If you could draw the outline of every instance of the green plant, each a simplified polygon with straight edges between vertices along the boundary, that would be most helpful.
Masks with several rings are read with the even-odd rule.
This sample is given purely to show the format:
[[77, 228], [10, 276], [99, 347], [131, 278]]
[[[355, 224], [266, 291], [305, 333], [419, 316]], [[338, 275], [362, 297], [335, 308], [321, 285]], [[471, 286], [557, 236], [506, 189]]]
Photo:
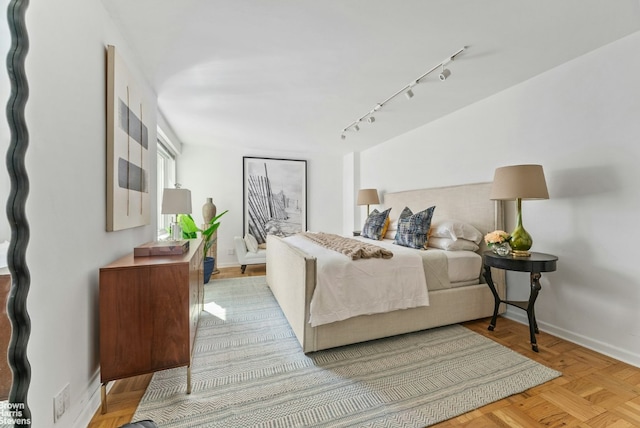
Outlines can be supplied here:
[[209, 250], [215, 242], [213, 236], [220, 225], [218, 219], [228, 212], [226, 209], [225, 211], [213, 218], [204, 230], [197, 227], [191, 215], [185, 214], [179, 215], [178, 220], [182, 229], [183, 238], [188, 239], [192, 239], [197, 238], [197, 233], [200, 232], [204, 243], [203, 249], [205, 258]]

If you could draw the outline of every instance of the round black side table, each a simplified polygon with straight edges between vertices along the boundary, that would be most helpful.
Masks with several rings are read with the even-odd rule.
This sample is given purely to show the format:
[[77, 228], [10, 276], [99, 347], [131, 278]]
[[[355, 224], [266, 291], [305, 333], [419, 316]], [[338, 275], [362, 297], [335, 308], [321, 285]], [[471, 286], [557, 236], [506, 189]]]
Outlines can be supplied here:
[[[541, 272], [552, 272], [556, 270], [556, 264], [558, 257], [553, 255], [541, 253], [532, 252], [530, 257], [514, 257], [510, 255], [504, 256], [500, 256], [490, 251], [483, 252], [484, 266], [484, 277], [494, 297], [495, 303], [493, 316], [488, 328], [491, 332], [495, 329], [499, 305], [503, 303], [518, 307], [526, 311], [528, 317], [530, 333], [530, 339], [533, 351], [538, 352], [538, 347], [535, 334], [539, 332], [535, 316], [534, 305], [541, 287], [540, 282]], [[516, 301], [502, 300], [498, 294], [491, 276], [491, 267], [506, 270], [524, 272], [530, 272], [530, 296], [528, 301]]]

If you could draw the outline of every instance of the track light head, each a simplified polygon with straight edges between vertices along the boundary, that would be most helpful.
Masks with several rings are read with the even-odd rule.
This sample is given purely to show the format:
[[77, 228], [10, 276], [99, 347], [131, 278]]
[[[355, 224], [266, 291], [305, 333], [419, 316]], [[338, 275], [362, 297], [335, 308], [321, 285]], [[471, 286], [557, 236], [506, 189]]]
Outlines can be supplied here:
[[405, 96], [409, 99], [411, 99], [414, 95], [414, 94], [411, 88], [410, 88], [405, 92]]
[[451, 74], [450, 70], [448, 69], [443, 68], [441, 73], [439, 74], [439, 78], [441, 81], [445, 81]]
[[345, 140], [346, 139], [346, 135], [344, 134], [342, 134], [341, 137], [342, 140]]
[[358, 124], [355, 124], [353, 127], [354, 131], [356, 131], [356, 132], [360, 130], [360, 128]]
[[371, 123], [375, 122], [375, 117], [373, 116], [369, 116], [367, 119], [368, 123]]

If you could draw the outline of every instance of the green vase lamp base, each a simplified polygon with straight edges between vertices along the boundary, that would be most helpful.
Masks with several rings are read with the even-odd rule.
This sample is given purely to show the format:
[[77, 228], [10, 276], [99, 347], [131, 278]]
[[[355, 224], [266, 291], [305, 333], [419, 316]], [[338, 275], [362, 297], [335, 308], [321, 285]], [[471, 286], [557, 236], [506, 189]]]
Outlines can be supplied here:
[[517, 208], [516, 226], [512, 233], [511, 232], [509, 243], [512, 249], [512, 256], [515, 258], [526, 257], [530, 257], [531, 255], [528, 250], [532, 247], [533, 241], [531, 236], [524, 228], [522, 222], [522, 218], [521, 199], [518, 198], [516, 202]]
[[517, 258], [519, 258], [530, 257], [531, 255], [528, 251], [516, 250], [512, 250], [511, 253], [512, 257]]

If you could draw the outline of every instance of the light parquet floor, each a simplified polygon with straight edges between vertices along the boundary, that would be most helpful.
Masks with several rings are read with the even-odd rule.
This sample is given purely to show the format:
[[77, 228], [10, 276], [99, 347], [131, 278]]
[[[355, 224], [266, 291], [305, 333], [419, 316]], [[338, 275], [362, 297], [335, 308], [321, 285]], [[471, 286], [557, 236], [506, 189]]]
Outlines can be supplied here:
[[[528, 326], [500, 317], [494, 332], [487, 331], [488, 319], [474, 321], [463, 324], [468, 328], [536, 361], [562, 372], [563, 376], [545, 384], [488, 405], [434, 426], [440, 428], [466, 427], [471, 428], [506, 427], [538, 427], [623, 428], [640, 427], [640, 369], [543, 332], [538, 337], [539, 353], [532, 352], [528, 340]], [[87, 428], [116, 428], [130, 421], [151, 379], [151, 374], [116, 381], [108, 396], [109, 412], [104, 415], [97, 411]], [[223, 268], [211, 280], [265, 274], [265, 266], [248, 266], [245, 274], [241, 275], [240, 268]]]

